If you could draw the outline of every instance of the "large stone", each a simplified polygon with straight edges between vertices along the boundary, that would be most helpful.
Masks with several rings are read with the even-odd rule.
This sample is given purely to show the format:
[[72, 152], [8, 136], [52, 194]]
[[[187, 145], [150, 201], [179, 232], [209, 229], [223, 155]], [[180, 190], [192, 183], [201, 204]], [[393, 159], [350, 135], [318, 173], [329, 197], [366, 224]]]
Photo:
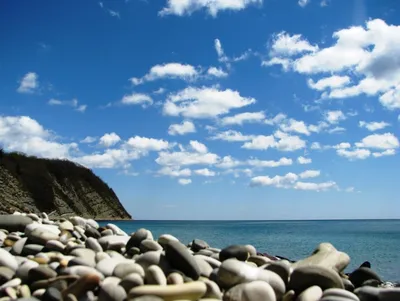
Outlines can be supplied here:
[[143, 253], [150, 251], [160, 251], [163, 249], [161, 245], [157, 242], [153, 240], [148, 239], [144, 239], [146, 240], [141, 241], [139, 249]]
[[165, 255], [167, 259], [171, 266], [181, 271], [196, 281], [199, 277], [201, 272], [196, 261], [193, 256], [186, 247], [186, 246], [179, 242], [171, 241], [165, 246]]
[[101, 237], [101, 236], [100, 232], [97, 229], [90, 227], [85, 230], [85, 236], [90, 237], [97, 239]]
[[252, 262], [256, 264], [257, 266], [261, 266], [272, 262], [272, 260], [264, 256], [257, 255], [253, 255], [248, 258], [248, 262]]
[[[99, 244], [102, 246], [103, 250], [108, 250], [110, 245], [114, 245], [117, 244], [121, 246], [121, 247], [126, 245], [129, 239], [129, 236], [123, 236], [112, 235], [108, 236], [104, 236], [98, 239]], [[129, 249], [127, 245], [126, 247], [128, 249]]]
[[354, 294], [353, 293], [343, 289], [339, 289], [331, 288], [333, 289], [328, 289], [323, 292], [323, 298], [333, 297], [337, 297], [350, 301], [359, 301], [359, 298]]
[[149, 266], [154, 265], [158, 265], [165, 272], [169, 271], [170, 265], [165, 256], [159, 251], [149, 251], [137, 257], [135, 261], [137, 264], [141, 265], [144, 270], [146, 270]]
[[87, 247], [95, 252], [103, 252], [103, 249], [96, 239], [92, 237], [88, 237], [85, 242], [86, 249]]
[[0, 215], [0, 229], [5, 229], [9, 231], [10, 232], [14, 232], [18, 231], [22, 232], [24, 231], [26, 226], [34, 222], [33, 221], [32, 219], [26, 216], [10, 215]]
[[191, 249], [195, 252], [197, 252], [203, 249], [205, 249], [209, 248], [209, 247], [208, 243], [203, 240], [199, 239], [194, 239], [192, 242]]
[[144, 283], [143, 277], [136, 273], [132, 273], [127, 275], [120, 281], [119, 285], [124, 288], [126, 292], [129, 292], [132, 288], [143, 285]]
[[160, 285], [145, 285], [136, 287], [130, 290], [128, 298], [129, 299], [141, 296], [152, 295], [160, 297], [165, 301], [184, 300], [188, 300], [193, 301], [197, 300], [203, 296], [206, 292], [207, 288], [205, 283], [200, 281], [191, 282], [177, 285], [158, 286]]
[[380, 282], [382, 282], [379, 276], [371, 269], [367, 267], [360, 267], [354, 271], [349, 275], [349, 279], [356, 288], [362, 286], [363, 283], [368, 280], [377, 280]]
[[63, 301], [63, 298], [61, 293], [58, 289], [53, 287], [49, 287], [42, 296], [41, 300], [44, 301]]
[[170, 241], [180, 241], [177, 238], [169, 234], [162, 234], [164, 235], [160, 235], [160, 237], [158, 238], [158, 242], [164, 249], [165, 247], [165, 245]]
[[233, 259], [228, 259], [223, 262], [218, 270], [217, 279], [217, 283], [223, 288], [228, 289], [238, 284], [256, 281], [257, 280], [268, 282], [274, 290], [276, 296], [278, 300], [282, 297], [285, 292], [285, 285], [283, 281], [278, 274], [274, 273], [274, 272], [250, 266], [244, 262], [231, 258]]
[[0, 285], [2, 285], [13, 278], [15, 274], [15, 271], [7, 267], [1, 266], [0, 269]]
[[72, 231], [74, 230], [74, 226], [71, 222], [67, 220], [68, 221], [61, 222], [59, 225], [60, 230], [65, 230]]
[[18, 267], [18, 263], [14, 256], [4, 249], [0, 249], [0, 266], [8, 267], [9, 268], [14, 271], [16, 271]]
[[292, 273], [290, 277], [289, 285], [289, 289], [293, 289], [297, 294], [299, 294], [308, 288], [315, 285], [319, 286], [323, 290], [331, 288], [344, 288], [343, 283], [339, 275], [335, 270], [327, 268], [322, 266], [316, 265], [309, 266], [302, 266], [295, 269]]
[[381, 289], [379, 293], [379, 300], [382, 301], [396, 301], [400, 300], [400, 288], [388, 288], [384, 289]]
[[264, 267], [265, 270], [268, 270], [274, 272], [280, 276], [286, 285], [288, 284], [290, 273], [291, 268], [289, 262], [282, 260], [278, 261], [272, 262]]
[[148, 239], [154, 240], [153, 239], [153, 235], [152, 237], [151, 232], [146, 229], [142, 228], [141, 228], [132, 234], [129, 240], [126, 245], [126, 249], [129, 249], [133, 247], [140, 247], [140, 244], [143, 240]]
[[239, 284], [233, 287], [226, 292], [223, 297], [223, 301], [251, 301], [255, 300], [272, 301], [277, 301], [274, 291], [270, 285], [266, 282], [262, 281], [252, 281], [254, 282]]
[[201, 278], [200, 280], [204, 282], [206, 284], [207, 290], [203, 298], [214, 298], [220, 300], [222, 296], [221, 290], [220, 289], [218, 285], [213, 281], [206, 278]]
[[113, 224], [110, 223], [106, 225], [106, 227], [112, 230], [115, 235], [128, 236], [126, 232], [121, 229], [117, 226]]
[[213, 267], [206, 261], [202, 258], [197, 256], [192, 257], [194, 258], [200, 270], [200, 275], [205, 277], [209, 278], [213, 270]]
[[13, 245], [10, 253], [14, 255], [21, 255], [21, 254], [26, 243], [28, 239], [27, 237], [23, 238], [22, 238], [15, 242], [14, 245]]
[[167, 280], [161, 268], [156, 265], [151, 265], [145, 272], [145, 280], [146, 284], [166, 285], [167, 284]]
[[96, 253], [92, 249], [82, 248], [78, 248], [73, 250], [70, 252], [70, 255], [78, 257], [83, 259], [88, 262], [90, 266], [95, 266], [96, 262], [95, 259]]
[[61, 253], [64, 252], [65, 246], [63, 243], [57, 240], [51, 240], [47, 241], [47, 242], [45, 246], [45, 250], [46, 249], [50, 251], [61, 252]]
[[350, 261], [350, 257], [346, 253], [338, 251], [332, 244], [328, 243], [321, 243], [314, 251], [312, 255], [304, 259], [298, 261], [292, 264], [292, 266], [294, 269], [298, 267], [311, 266], [315, 265], [322, 266], [329, 269], [333, 269], [339, 272], [343, 271], [346, 268]]
[[51, 231], [46, 230], [48, 229], [42, 228], [37, 228], [33, 230], [32, 230], [27, 236], [31, 242], [43, 245], [45, 245], [48, 241], [53, 240], [58, 240], [59, 238], [59, 236]]
[[101, 261], [96, 264], [96, 269], [106, 276], [112, 276], [114, 270], [117, 265], [124, 262], [128, 262], [128, 260], [126, 259], [115, 258], [111, 258], [109, 259], [105, 259]]
[[26, 261], [18, 267], [18, 268], [16, 272], [16, 276], [22, 279], [24, 282], [28, 280], [29, 276], [29, 271], [34, 268], [38, 267], [39, 265], [38, 263], [34, 261], [29, 260], [27, 261]]
[[360, 300], [361, 301], [380, 301], [379, 297], [380, 291], [380, 289], [378, 288], [368, 286], [365, 286], [355, 289], [354, 293]]
[[113, 271], [113, 275], [121, 279], [122, 279], [126, 276], [133, 273], [137, 273], [141, 278], [144, 278], [145, 274], [144, 270], [141, 265], [138, 264], [132, 261], [128, 261], [130, 262], [124, 262], [117, 264]]
[[55, 271], [48, 267], [44, 266], [39, 266], [30, 270], [28, 276], [31, 281], [45, 280], [46, 279], [53, 278], [57, 276], [57, 274]]
[[110, 283], [106, 284], [101, 285], [99, 292], [98, 301], [123, 301], [127, 296], [127, 294], [125, 290], [121, 286]]
[[319, 301], [323, 294], [322, 289], [318, 286], [311, 286], [303, 291], [298, 297], [296, 300], [297, 301]]
[[236, 258], [236, 259], [241, 261], [245, 261], [249, 258], [250, 254], [248, 249], [246, 246], [240, 245], [231, 245], [221, 250], [219, 254], [219, 258], [221, 262], [228, 259], [232, 258]]
[[195, 259], [197, 257], [202, 259], [208, 263], [213, 269], [215, 268], [219, 268], [221, 264], [222, 263], [218, 260], [205, 255], [201, 255], [197, 253], [198, 254], [194, 255]]
[[44, 249], [44, 246], [40, 244], [25, 244], [22, 250], [21, 256], [35, 255], [40, 252]]
[[173, 272], [169, 274], [167, 278], [167, 284], [174, 284], [172, 285], [180, 284], [184, 283], [184, 279], [183, 279], [182, 275], [176, 272]]

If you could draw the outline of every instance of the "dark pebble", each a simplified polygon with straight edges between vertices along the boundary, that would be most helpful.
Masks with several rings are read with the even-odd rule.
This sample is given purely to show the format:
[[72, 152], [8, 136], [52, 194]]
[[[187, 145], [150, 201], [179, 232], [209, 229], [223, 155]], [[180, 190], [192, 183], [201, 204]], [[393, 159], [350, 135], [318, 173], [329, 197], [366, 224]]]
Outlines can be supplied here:
[[197, 252], [201, 250], [209, 248], [209, 247], [208, 243], [203, 240], [197, 239], [193, 239], [191, 247], [192, 251]]
[[15, 274], [16, 273], [12, 270], [10, 268], [1, 266], [0, 269], [0, 285], [1, 285], [7, 282], [13, 278]]
[[148, 230], [141, 228], [132, 234], [130, 239], [129, 240], [126, 245], [126, 249], [128, 250], [133, 247], [135, 247], [139, 248], [142, 241], [148, 238]]
[[101, 237], [101, 235], [99, 231], [94, 228], [90, 227], [86, 229], [84, 233], [86, 237], [92, 237], [97, 239]]
[[18, 232], [16, 231], [24, 232], [25, 228], [27, 225], [32, 223], [34, 221], [30, 218], [25, 216], [15, 215], [0, 215], [0, 229], [4, 229], [10, 232]]
[[377, 280], [381, 282], [381, 280], [379, 276], [371, 269], [367, 267], [361, 267], [352, 272], [349, 276], [349, 279], [353, 284], [356, 288], [361, 287], [363, 283], [367, 280], [373, 279]]
[[274, 272], [280, 276], [284, 282], [286, 286], [287, 286], [289, 279], [290, 272], [290, 268], [289, 264], [279, 261], [275, 261], [277, 262], [273, 262], [264, 268], [266, 270], [268, 270]]
[[53, 278], [57, 276], [57, 274], [55, 271], [48, 267], [44, 266], [41, 266], [34, 268], [29, 271], [29, 279], [35, 281], [48, 279]]
[[245, 261], [249, 258], [249, 254], [250, 255], [246, 246], [240, 245], [231, 245], [221, 250], [219, 254], [219, 258], [221, 262], [227, 259], [234, 258], [235, 258], [241, 261]]
[[371, 268], [371, 263], [368, 261], [363, 262], [360, 266], [360, 267], [364, 267]]
[[380, 280], [374, 279], [369, 279], [365, 281], [364, 281], [361, 286], [365, 286], [378, 287], [382, 282]]
[[196, 281], [200, 275], [200, 270], [193, 256], [186, 247], [186, 246], [179, 242], [175, 241], [169, 241], [165, 246], [165, 254], [166, 258], [171, 266], [181, 271]]
[[353, 292], [359, 297], [360, 301], [379, 301], [379, 294], [380, 290], [377, 288], [366, 286], [364, 287], [358, 288]]
[[22, 251], [21, 256], [35, 255], [43, 250], [44, 246], [43, 245], [35, 244], [25, 244]]
[[61, 292], [56, 288], [54, 287], [49, 287], [45, 292], [42, 297], [41, 300], [44, 301], [61, 301], [63, 300]]

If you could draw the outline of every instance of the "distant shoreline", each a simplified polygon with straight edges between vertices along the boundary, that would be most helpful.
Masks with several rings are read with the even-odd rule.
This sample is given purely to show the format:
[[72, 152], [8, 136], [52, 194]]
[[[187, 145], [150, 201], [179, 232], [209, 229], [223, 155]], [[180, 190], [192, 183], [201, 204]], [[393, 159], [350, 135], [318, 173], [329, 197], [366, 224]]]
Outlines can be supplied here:
[[151, 219], [94, 219], [97, 221], [125, 221], [148, 222], [153, 222], [151, 221], [158, 222], [310, 222], [314, 221], [318, 222], [325, 221], [329, 222], [340, 221], [400, 221], [400, 218], [383, 218], [381, 219], [308, 219], [278, 220], [280, 219], [272, 220], [212, 220], [190, 219], [187, 220], [183, 219], [176, 220], [170, 219], [159, 219], [155, 220]]

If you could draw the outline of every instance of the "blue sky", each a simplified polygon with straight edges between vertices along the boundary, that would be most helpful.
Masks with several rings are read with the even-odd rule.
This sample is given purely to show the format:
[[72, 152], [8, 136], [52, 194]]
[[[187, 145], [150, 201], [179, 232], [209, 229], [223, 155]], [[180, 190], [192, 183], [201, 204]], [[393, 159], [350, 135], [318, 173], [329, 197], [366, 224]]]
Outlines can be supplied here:
[[342, 218], [400, 218], [400, 205], [398, 201], [400, 100], [400, 4], [394, 1], [294, 0], [186, 0], [122, 1], [42, 1], [40, 5], [33, 1], [0, 1], [0, 12], [0, 144], [8, 151], [21, 151], [36, 156], [69, 159], [91, 168], [113, 188], [128, 211], [137, 219], [319, 219]]

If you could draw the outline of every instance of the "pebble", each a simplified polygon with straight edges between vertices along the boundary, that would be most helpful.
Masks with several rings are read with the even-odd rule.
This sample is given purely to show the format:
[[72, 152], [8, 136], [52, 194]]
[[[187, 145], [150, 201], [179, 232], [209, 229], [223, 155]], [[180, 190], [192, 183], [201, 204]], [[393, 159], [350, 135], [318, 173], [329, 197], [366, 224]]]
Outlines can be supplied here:
[[289, 284], [289, 288], [294, 290], [298, 294], [310, 287], [315, 285], [319, 286], [323, 290], [330, 288], [344, 288], [341, 278], [335, 270], [331, 269], [318, 265], [312, 265], [308, 266], [301, 266], [295, 269], [291, 274]]
[[38, 267], [39, 265], [38, 263], [34, 261], [28, 260], [19, 266], [16, 272], [16, 276], [20, 278], [24, 281], [27, 281], [29, 277], [29, 271], [34, 268]]
[[145, 283], [147, 284], [166, 285], [167, 285], [167, 280], [163, 272], [160, 267], [156, 265], [151, 265], [145, 272]]
[[224, 295], [223, 301], [251, 301], [255, 300], [272, 301], [276, 301], [277, 299], [275, 295], [274, 291], [270, 285], [266, 282], [262, 281], [252, 281], [254, 282], [239, 284], [229, 289]]
[[153, 238], [150, 231], [147, 230], [143, 228], [141, 228], [132, 234], [129, 240], [126, 245], [126, 248], [129, 249], [133, 247], [140, 247], [140, 243], [144, 240], [146, 239], [150, 239], [153, 240]]
[[285, 284], [286, 286], [288, 283], [291, 270], [290, 263], [286, 261], [282, 260], [280, 261], [278, 261], [272, 262], [265, 266], [264, 269], [267, 270], [271, 271], [277, 274], [281, 277]]
[[266, 257], [258, 255], [252, 255], [248, 258], [248, 262], [252, 262], [256, 264], [257, 266], [261, 266], [272, 262], [272, 260]]
[[208, 256], [203, 255], [199, 255], [198, 252], [195, 256], [194, 254], [195, 259], [197, 257], [202, 259], [208, 263], [213, 269], [216, 268], [220, 267], [221, 263], [219, 260], [212, 258]]
[[380, 282], [382, 282], [379, 276], [371, 269], [367, 267], [360, 267], [354, 271], [349, 275], [349, 279], [356, 288], [362, 286], [365, 281], [370, 280], [377, 280]]
[[7, 282], [13, 278], [15, 274], [15, 271], [7, 267], [1, 266], [0, 269], [0, 285], [1, 285]]
[[113, 272], [116, 266], [124, 261], [128, 261], [126, 259], [114, 258], [108, 258], [110, 259], [106, 259], [102, 260], [96, 264], [96, 269], [100, 272], [105, 276], [112, 276], [113, 274]]
[[213, 270], [213, 267], [206, 261], [202, 258], [197, 256], [192, 257], [194, 258], [198, 266], [200, 271], [200, 275], [205, 277], [209, 278]]
[[191, 278], [195, 280], [199, 278], [201, 272], [199, 267], [194, 257], [182, 243], [174, 241], [171, 241], [166, 244], [165, 249], [165, 255], [167, 259], [171, 266], [181, 271]]
[[250, 254], [248, 248], [248, 247], [241, 245], [231, 245], [221, 250], [219, 254], [219, 258], [222, 263], [223, 261], [231, 258], [235, 258], [241, 261], [245, 261], [249, 258]]
[[130, 290], [128, 297], [129, 299], [140, 296], [147, 295], [152, 295], [160, 297], [165, 301], [182, 300], [188, 300], [193, 301], [197, 300], [203, 296], [206, 292], [207, 288], [205, 283], [200, 281], [191, 282], [177, 285], [157, 286], [159, 285], [145, 285], [136, 287]]
[[169, 234], [162, 234], [164, 235], [160, 235], [160, 236], [157, 241], [158, 241], [159, 244], [164, 248], [166, 244], [170, 241], [180, 241], [177, 238]]
[[64, 244], [57, 240], [50, 240], [46, 242], [45, 249], [52, 251], [59, 252], [64, 252], [65, 246]]
[[21, 254], [22, 256], [35, 255], [43, 250], [44, 246], [39, 244], [25, 244], [24, 246]]
[[125, 262], [119, 263], [117, 264], [113, 271], [113, 275], [121, 279], [130, 274], [134, 273], [138, 274], [141, 278], [145, 278], [145, 274], [144, 270], [141, 265], [138, 264], [132, 261], [127, 261], [129, 262]]
[[184, 279], [183, 279], [182, 275], [176, 272], [172, 272], [174, 273], [170, 273], [167, 278], [167, 284], [180, 284], [184, 283]]
[[65, 221], [59, 224], [59, 228], [60, 230], [64, 230], [73, 231], [74, 230], [74, 226], [71, 222], [67, 220], [68, 221]]
[[13, 245], [10, 253], [14, 255], [21, 255], [21, 254], [26, 243], [28, 239], [27, 237], [19, 239], [16, 243], [15, 241], [14, 245]]
[[83, 296], [89, 291], [96, 288], [99, 284], [101, 279], [98, 274], [91, 274], [87, 273], [89, 274], [84, 275], [78, 279], [62, 292], [63, 297], [65, 297], [71, 294], [75, 296], [78, 300], [79, 299]]
[[57, 276], [57, 272], [46, 266], [39, 266], [29, 270], [28, 277], [29, 279], [37, 281], [56, 277]]
[[127, 275], [120, 281], [119, 285], [124, 288], [126, 292], [129, 292], [132, 288], [143, 285], [144, 283], [143, 277], [136, 273], [132, 273]]
[[127, 296], [127, 294], [125, 290], [121, 286], [110, 283], [106, 284], [101, 285], [99, 292], [98, 301], [123, 301]]
[[389, 288], [387, 289], [380, 289], [379, 294], [379, 301], [396, 301], [400, 300], [400, 288]]
[[143, 269], [147, 269], [149, 266], [154, 264], [160, 266], [161, 269], [165, 272], [169, 270], [170, 266], [167, 260], [165, 255], [164, 255], [159, 251], [150, 251], [140, 255], [135, 261], [137, 264], [141, 265]]
[[41, 300], [44, 301], [62, 301], [63, 299], [61, 292], [56, 288], [54, 287], [50, 287], [46, 289], [46, 290], [42, 296]]
[[95, 275], [99, 277], [102, 281], [104, 279], [104, 275], [96, 270], [96, 269], [91, 267], [85, 266], [73, 266], [71, 267], [65, 268], [62, 272], [62, 274], [67, 275], [76, 275], [80, 276], [89, 275]]
[[89, 237], [97, 239], [101, 237], [101, 236], [100, 232], [97, 229], [90, 227], [86, 229], [84, 234], [89, 238]]
[[2, 248], [0, 248], [0, 266], [8, 267], [10, 269], [14, 271], [16, 271], [18, 267], [18, 264], [14, 256], [9, 253], [9, 252]]
[[85, 242], [86, 249], [87, 248], [93, 250], [95, 252], [103, 252], [103, 249], [96, 239], [92, 237], [88, 237]]
[[23, 232], [25, 230], [26, 226], [34, 222], [31, 218], [25, 216], [9, 215], [0, 215], [0, 229], [5, 229], [9, 231], [10, 232], [19, 231]]
[[11, 280], [9, 280], [9, 281], [5, 283], [0, 286], [0, 291], [6, 288], [10, 287], [14, 288], [20, 286], [22, 282], [20, 278], [15, 278]]
[[323, 294], [322, 289], [318, 286], [311, 286], [303, 291], [297, 298], [296, 301], [319, 301]]
[[139, 248], [142, 253], [144, 253], [150, 251], [161, 251], [163, 248], [159, 243], [153, 240], [148, 239], [144, 239], [146, 240], [141, 241]]
[[106, 227], [112, 230], [114, 235], [128, 236], [126, 232], [121, 229], [117, 226], [113, 224], [110, 223], [106, 225]]
[[142, 296], [130, 299], [128, 300], [133, 301], [164, 301], [164, 299], [157, 296], [149, 295], [145, 296]]
[[343, 289], [339, 289], [331, 288], [333, 289], [328, 289], [323, 292], [323, 298], [330, 297], [337, 297], [341, 298], [345, 300], [352, 301], [359, 301], [359, 298], [354, 294], [353, 293]]
[[221, 299], [222, 295], [221, 291], [219, 287], [214, 281], [204, 278], [200, 280], [203, 281], [206, 285], [207, 290], [206, 291], [205, 296], [204, 294], [203, 298], [210, 298]]
[[209, 247], [208, 243], [203, 240], [199, 239], [194, 239], [192, 242], [191, 249], [195, 252], [197, 252], [203, 249], [205, 249], [209, 248]]

